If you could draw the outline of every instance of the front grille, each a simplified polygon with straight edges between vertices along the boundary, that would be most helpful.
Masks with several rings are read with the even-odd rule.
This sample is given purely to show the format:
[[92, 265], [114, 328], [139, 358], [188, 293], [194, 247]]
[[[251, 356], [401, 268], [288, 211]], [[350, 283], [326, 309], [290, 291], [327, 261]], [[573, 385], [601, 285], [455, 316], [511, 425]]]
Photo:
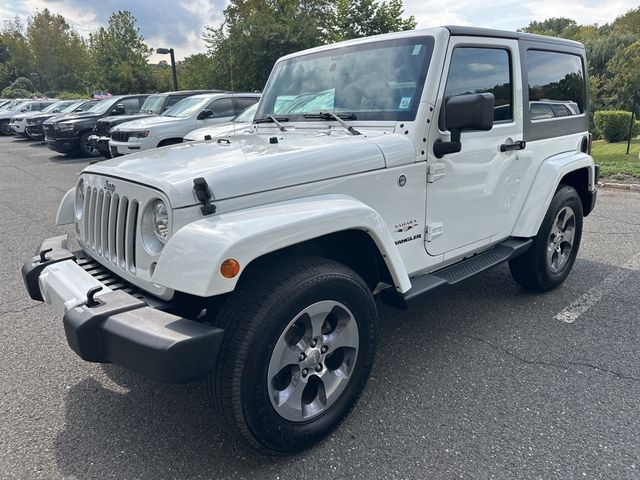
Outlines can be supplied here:
[[49, 138], [56, 138], [56, 132], [54, 127], [53, 124], [46, 124], [48, 125], [44, 125], [43, 129], [44, 129], [45, 136]]
[[73, 252], [76, 256], [76, 263], [88, 273], [104, 285], [108, 287], [113, 291], [120, 290], [146, 303], [150, 306], [157, 309], [166, 310], [170, 307], [169, 303], [151, 295], [145, 292], [108, 269], [98, 262], [90, 257], [86, 256], [83, 251]]
[[110, 123], [105, 121], [98, 121], [95, 128], [94, 129], [95, 134], [102, 136], [108, 136], [110, 128]]
[[111, 134], [111, 139], [118, 142], [128, 142], [130, 134], [129, 132], [123, 131], [113, 131]]
[[118, 267], [134, 275], [136, 274], [136, 233], [140, 201], [106, 191], [104, 188], [88, 187], [85, 193], [84, 215], [84, 240], [86, 247]]
[[26, 127], [27, 131], [32, 135], [43, 135], [43, 130], [42, 125], [30, 125]]

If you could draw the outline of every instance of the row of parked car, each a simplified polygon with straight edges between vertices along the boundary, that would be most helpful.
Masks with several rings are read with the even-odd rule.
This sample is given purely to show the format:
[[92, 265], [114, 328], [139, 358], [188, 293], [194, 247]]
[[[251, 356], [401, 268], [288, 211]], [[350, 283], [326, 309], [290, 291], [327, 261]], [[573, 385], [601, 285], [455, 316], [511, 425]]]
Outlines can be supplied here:
[[77, 154], [93, 157], [97, 156], [114, 157], [191, 140], [206, 140], [236, 130], [250, 128], [261, 93], [239, 93], [216, 90], [193, 90], [150, 94], [137, 94], [113, 96], [102, 100], [92, 99], [63, 100], [51, 99], [32, 100], [28, 99], [0, 100], [0, 135], [20, 135], [35, 140], [44, 140], [49, 148], [63, 154]]

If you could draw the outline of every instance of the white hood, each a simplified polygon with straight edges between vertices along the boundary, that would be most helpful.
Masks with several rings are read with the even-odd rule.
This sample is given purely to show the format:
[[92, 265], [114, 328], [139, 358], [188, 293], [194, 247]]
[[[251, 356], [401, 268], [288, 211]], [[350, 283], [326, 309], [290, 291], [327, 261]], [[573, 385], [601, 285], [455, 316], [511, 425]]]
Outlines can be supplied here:
[[[242, 134], [229, 137], [229, 142], [219, 141], [187, 143], [150, 150], [110, 160], [89, 166], [85, 171], [124, 179], [157, 188], [168, 196], [173, 208], [178, 208], [198, 203], [193, 191], [193, 179], [204, 176], [216, 200], [230, 198], [384, 168], [386, 164], [383, 152], [386, 141], [412, 144], [405, 136], [391, 134], [385, 135], [378, 134], [354, 136], [334, 133], [330, 135], [323, 133], [311, 135], [307, 132], [279, 134], [277, 143], [270, 143], [270, 135]], [[415, 162], [415, 154], [409, 154], [413, 149], [407, 148], [406, 162]]]
[[144, 130], [145, 129], [160, 125], [177, 122], [186, 120], [185, 118], [164, 116], [151, 116], [145, 118], [129, 121], [131, 122], [125, 122], [121, 124], [114, 127], [114, 130], [119, 131]]

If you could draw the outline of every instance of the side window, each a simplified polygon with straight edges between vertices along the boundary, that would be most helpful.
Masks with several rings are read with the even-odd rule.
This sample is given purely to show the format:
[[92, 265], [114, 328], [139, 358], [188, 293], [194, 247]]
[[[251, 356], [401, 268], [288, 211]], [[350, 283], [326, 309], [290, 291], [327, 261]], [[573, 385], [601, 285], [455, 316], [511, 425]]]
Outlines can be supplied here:
[[258, 102], [259, 98], [249, 97], [235, 97], [236, 107], [236, 111], [235, 109], [236, 114], [240, 114], [249, 107], [253, 105]]
[[138, 98], [132, 98], [130, 99], [125, 99], [120, 103], [123, 105], [125, 114], [129, 114], [136, 113], [139, 111], [140, 107], [140, 102]]
[[542, 102], [548, 104], [553, 112], [553, 117], [565, 117], [585, 112], [585, 76], [581, 57], [573, 54], [538, 50], [527, 50], [527, 61], [528, 87], [531, 120], [541, 119], [533, 115], [533, 106]]
[[507, 121], [513, 120], [513, 91], [510, 55], [508, 50], [499, 48], [465, 47], [458, 47], [453, 50], [445, 92], [446, 99], [454, 96], [473, 93], [492, 93], [495, 99], [494, 122]]
[[212, 101], [207, 108], [213, 111], [214, 117], [230, 117], [234, 116], [234, 111], [232, 98], [223, 98]]

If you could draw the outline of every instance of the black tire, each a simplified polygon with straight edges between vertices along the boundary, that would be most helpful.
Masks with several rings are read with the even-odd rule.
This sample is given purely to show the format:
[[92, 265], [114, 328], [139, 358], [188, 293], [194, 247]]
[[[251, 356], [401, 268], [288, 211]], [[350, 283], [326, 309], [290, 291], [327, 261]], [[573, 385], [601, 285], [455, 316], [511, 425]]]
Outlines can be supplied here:
[[[574, 264], [580, 245], [583, 223], [583, 212], [582, 205], [579, 195], [573, 187], [565, 185], [560, 185], [553, 198], [536, 237], [534, 237], [532, 246], [526, 253], [517, 257], [509, 262], [511, 274], [515, 281], [526, 288], [536, 291], [547, 292], [562, 284], [568, 276]], [[555, 237], [553, 230], [559, 215], [567, 207], [574, 213], [574, 231], [572, 244], [563, 264], [555, 268], [552, 261], [548, 257], [548, 252], [553, 252], [550, 248]], [[558, 245], [561, 249], [567, 246]]]
[[5, 136], [11, 136], [13, 133], [9, 125], [9, 120], [3, 120], [5, 121], [0, 121], [0, 135]]
[[80, 136], [78, 147], [79, 152], [82, 156], [91, 157], [96, 157], [100, 156], [100, 152], [95, 147], [91, 147], [88, 142], [88, 138], [93, 132], [89, 131], [84, 133]]
[[[335, 429], [350, 412], [365, 387], [374, 361], [377, 313], [373, 297], [364, 280], [356, 273], [340, 263], [316, 257], [292, 256], [272, 259], [248, 268], [241, 279], [233, 295], [222, 308], [217, 317], [224, 321], [225, 335], [219, 356], [217, 371], [208, 380], [209, 398], [224, 418], [229, 427], [256, 450], [269, 455], [284, 455], [303, 450], [319, 442]], [[272, 405], [268, 390], [268, 366], [276, 343], [295, 316], [305, 308], [323, 300], [339, 301], [350, 309], [356, 321], [359, 341], [358, 353], [346, 387], [333, 403], [318, 415], [305, 421], [295, 422], [283, 418]]]

